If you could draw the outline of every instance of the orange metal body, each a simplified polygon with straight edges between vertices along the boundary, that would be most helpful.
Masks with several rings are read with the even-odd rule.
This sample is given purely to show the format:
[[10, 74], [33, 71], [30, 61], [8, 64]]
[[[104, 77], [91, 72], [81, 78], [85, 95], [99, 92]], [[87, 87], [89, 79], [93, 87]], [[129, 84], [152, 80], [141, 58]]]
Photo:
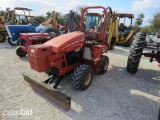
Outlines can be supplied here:
[[[105, 37], [107, 33], [106, 32], [108, 15], [106, 9], [103, 7], [99, 6], [95, 6], [93, 7], [86, 7], [83, 11], [81, 17], [80, 31], [73, 32], [65, 34], [62, 35], [54, 38], [49, 41], [45, 42], [44, 44], [38, 45], [33, 45], [29, 46], [28, 53], [29, 62], [32, 69], [33, 69], [39, 72], [43, 72], [51, 69], [54, 68], [58, 69], [58, 75], [56, 76], [60, 76], [65, 74], [79, 66], [80, 64], [85, 63], [91, 66], [96, 74], [99, 70], [100, 62], [101, 55], [108, 52], [108, 48], [106, 45]], [[88, 9], [93, 9], [95, 8], [99, 8], [103, 9], [105, 15], [103, 29], [100, 31], [90, 31], [90, 33], [92, 33], [96, 36], [95, 40], [100, 41], [101, 41], [101, 43], [96, 45], [92, 45], [91, 47], [87, 47], [90, 51], [91, 59], [87, 59], [83, 58], [84, 50], [86, 43], [87, 36], [89, 33], [87, 34], [83, 33], [84, 28], [83, 23], [84, 23], [84, 19], [85, 11]], [[73, 57], [76, 62], [76, 59], [80, 59], [79, 61], [74, 63], [75, 64], [69, 64], [68, 62], [67, 54], [71, 52], [77, 52], [77, 50], [81, 53], [82, 51], [82, 56], [83, 57], [79, 58], [75, 56]]]
[[63, 52], [68, 52], [76, 49], [80, 47], [79, 46], [85, 45], [84, 44], [84, 40], [85, 34], [82, 32], [70, 32], [72, 33], [68, 33], [57, 37], [52, 39], [49, 41], [43, 44], [49, 45], [53, 46], [52, 47], [53, 52], [57, 53], [58, 51], [58, 53]]
[[100, 62], [101, 55], [105, 53], [107, 53], [108, 49], [109, 48], [105, 45], [96, 45], [92, 47], [91, 50], [91, 54], [92, 60], [83, 59], [84, 63], [90, 65], [96, 74], [99, 70]]
[[49, 69], [49, 65], [47, 57], [50, 55], [52, 55], [52, 48], [51, 46], [39, 44], [40, 45], [33, 45], [29, 46], [28, 54], [28, 58], [30, 63], [31, 68], [39, 72], [45, 72], [43, 71]]

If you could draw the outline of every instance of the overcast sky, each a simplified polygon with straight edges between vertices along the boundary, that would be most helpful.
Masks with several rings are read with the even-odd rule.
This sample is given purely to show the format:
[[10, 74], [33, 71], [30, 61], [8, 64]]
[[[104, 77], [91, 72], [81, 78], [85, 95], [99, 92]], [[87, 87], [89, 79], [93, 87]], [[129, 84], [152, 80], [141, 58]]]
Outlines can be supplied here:
[[145, 17], [144, 21], [143, 26], [149, 24], [147, 21], [152, 18], [154, 13], [159, 12], [160, 12], [160, 0], [0, 0], [0, 5], [1, 9], [5, 10], [6, 7], [14, 8], [15, 7], [25, 7], [29, 8], [33, 10], [32, 15], [46, 15], [44, 14], [48, 11], [57, 11], [63, 13], [69, 13], [69, 10], [73, 9], [74, 7], [81, 6], [95, 6], [95, 5], [99, 6], [108, 7], [108, 6], [112, 7], [113, 10], [117, 10], [119, 12], [132, 13], [136, 16], [141, 13], [144, 13]]

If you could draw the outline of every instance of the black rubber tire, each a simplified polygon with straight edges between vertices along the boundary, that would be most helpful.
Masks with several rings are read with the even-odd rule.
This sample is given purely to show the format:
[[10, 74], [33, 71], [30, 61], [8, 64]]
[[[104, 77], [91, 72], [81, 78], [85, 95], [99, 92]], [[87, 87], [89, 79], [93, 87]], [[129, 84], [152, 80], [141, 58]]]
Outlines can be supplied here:
[[130, 48], [130, 52], [128, 58], [127, 67], [127, 71], [130, 73], [135, 74], [137, 72], [141, 58], [145, 44], [145, 33], [141, 32], [139, 33], [137, 33], [133, 40], [132, 44]]
[[6, 38], [5, 34], [4, 33], [0, 33], [0, 43], [5, 42]]
[[[82, 65], [78, 67], [74, 70], [73, 79], [73, 84], [75, 88], [75, 89], [82, 90], [86, 90], [90, 85], [92, 81], [93, 77], [93, 71], [91, 67], [85, 64]], [[84, 83], [88, 81], [84, 81], [88, 78], [85, 77], [89, 77], [86, 75], [90, 75], [90, 78], [88, 83], [86, 84]]]
[[27, 53], [26, 51], [22, 50], [20, 46], [19, 45], [16, 49], [16, 52], [17, 56], [21, 57], [25, 57]]
[[[109, 58], [107, 56], [103, 56], [102, 54], [101, 59], [100, 59], [100, 71], [98, 72], [99, 74], [104, 74], [107, 70], [108, 69], [108, 65], [109, 65]], [[107, 68], [105, 68], [106, 66]], [[107, 66], [106, 65], [107, 65]]]
[[133, 37], [133, 36], [125, 43], [124, 44], [125, 47], [130, 47], [132, 43], [134, 38]]
[[8, 37], [8, 43], [11, 45], [16, 45], [17, 42], [14, 43], [12, 42], [10, 37]]

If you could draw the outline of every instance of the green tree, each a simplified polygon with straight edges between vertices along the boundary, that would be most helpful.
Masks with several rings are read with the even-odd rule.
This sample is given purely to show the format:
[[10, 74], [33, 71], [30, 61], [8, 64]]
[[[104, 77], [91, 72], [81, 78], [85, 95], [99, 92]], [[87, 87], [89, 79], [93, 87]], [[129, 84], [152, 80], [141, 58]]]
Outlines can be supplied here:
[[144, 16], [144, 14], [142, 13], [138, 15], [134, 24], [137, 28], [138, 27], [141, 25], [142, 25], [143, 20]]
[[47, 15], [46, 18], [50, 17], [52, 13], [48, 11], [46, 14]]
[[39, 24], [41, 24], [45, 19], [46, 18], [42, 15], [38, 16], [35, 16], [33, 19], [33, 21], [35, 21]]
[[151, 33], [153, 30], [151, 25], [146, 26], [142, 27], [141, 26], [140, 31], [148, 33]]
[[158, 31], [160, 30], [160, 12], [159, 12], [155, 14], [154, 15], [152, 20], [150, 20], [150, 22], [153, 28], [153, 30]]

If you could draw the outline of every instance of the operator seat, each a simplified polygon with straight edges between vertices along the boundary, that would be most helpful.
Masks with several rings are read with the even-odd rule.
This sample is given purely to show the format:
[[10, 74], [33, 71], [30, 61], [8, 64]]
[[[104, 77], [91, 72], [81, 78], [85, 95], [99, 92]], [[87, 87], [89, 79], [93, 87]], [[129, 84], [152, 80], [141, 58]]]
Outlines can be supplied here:
[[119, 35], [121, 35], [125, 37], [130, 33], [130, 28], [128, 28], [123, 24], [125, 23], [120, 23], [119, 30]]
[[125, 23], [120, 23], [119, 28], [120, 31], [124, 32], [125, 27], [124, 24]]

